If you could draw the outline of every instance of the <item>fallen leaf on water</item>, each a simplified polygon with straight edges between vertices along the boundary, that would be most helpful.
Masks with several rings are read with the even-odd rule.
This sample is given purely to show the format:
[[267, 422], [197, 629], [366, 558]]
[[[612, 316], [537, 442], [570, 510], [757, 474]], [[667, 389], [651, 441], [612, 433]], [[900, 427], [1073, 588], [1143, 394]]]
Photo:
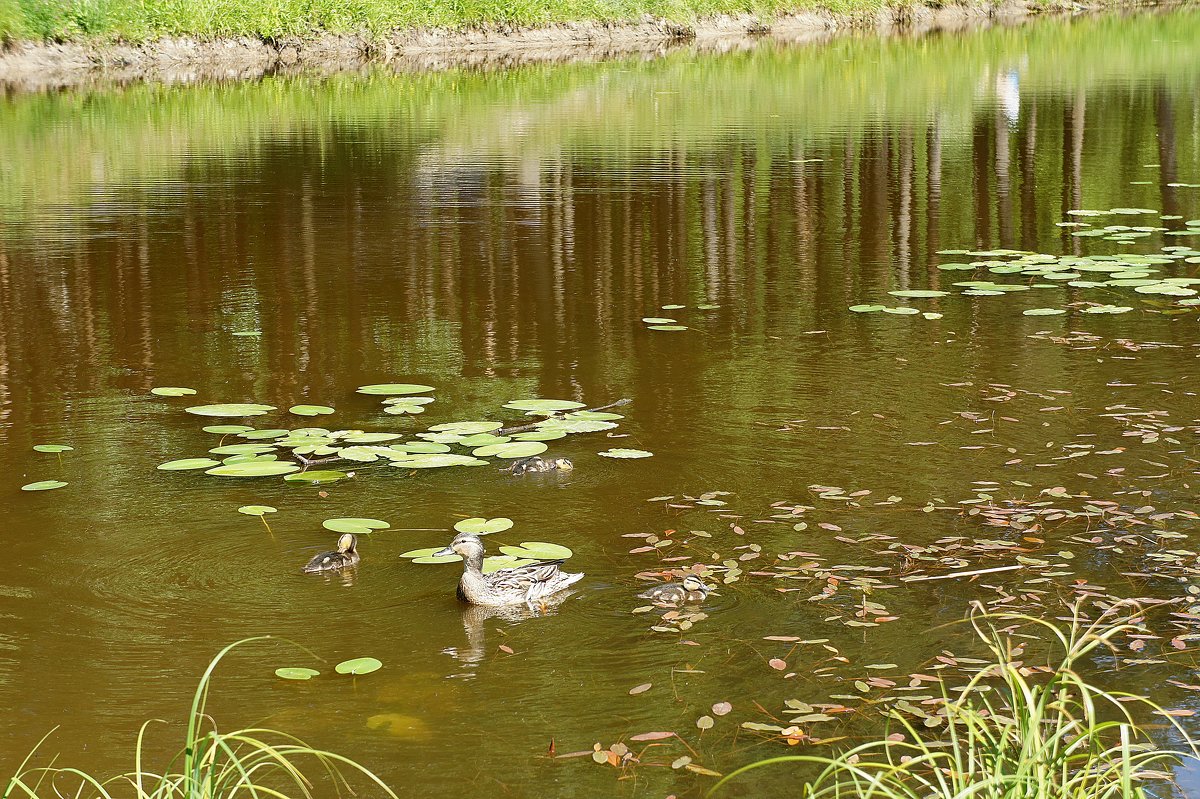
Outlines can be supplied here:
[[627, 692], [631, 695], [637, 695], [643, 693], [647, 691], [652, 687], [652, 683], [645, 683], [634, 687]]

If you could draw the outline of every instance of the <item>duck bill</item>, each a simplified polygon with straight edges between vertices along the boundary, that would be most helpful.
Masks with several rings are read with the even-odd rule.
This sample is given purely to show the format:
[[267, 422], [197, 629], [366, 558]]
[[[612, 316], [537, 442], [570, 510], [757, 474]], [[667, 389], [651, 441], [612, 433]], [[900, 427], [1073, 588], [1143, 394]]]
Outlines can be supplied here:
[[452, 548], [448, 547], [440, 550], [432, 554], [433, 557], [440, 557], [457, 556], [457, 554]]

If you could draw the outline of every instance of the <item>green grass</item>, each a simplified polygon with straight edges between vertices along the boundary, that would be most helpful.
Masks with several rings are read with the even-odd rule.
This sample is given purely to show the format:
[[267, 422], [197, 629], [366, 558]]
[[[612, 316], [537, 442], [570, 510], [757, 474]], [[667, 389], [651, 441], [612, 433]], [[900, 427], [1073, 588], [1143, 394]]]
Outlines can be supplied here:
[[[821, 771], [799, 794], [812, 799], [839, 797], [869, 799], [1146, 799], [1146, 782], [1169, 780], [1171, 768], [1186, 757], [1197, 757], [1196, 745], [1172, 718], [1173, 730], [1191, 751], [1160, 750], [1141, 729], [1135, 714], [1162, 712], [1152, 701], [1134, 694], [1106, 691], [1089, 682], [1077, 671], [1119, 634], [1142, 630], [1128, 619], [1118, 620], [1108, 613], [1093, 622], [1085, 623], [1077, 612], [1066, 631], [1049, 622], [1018, 615], [980, 616], [972, 621], [991, 654], [991, 661], [962, 688], [946, 698], [942, 723], [933, 730], [897, 714], [899, 729], [893, 728], [891, 739], [866, 742], [835, 757], [783, 756], [756, 762], [726, 776], [713, 790], [746, 772], [772, 764], [804, 763]], [[992, 621], [1030, 623], [1048, 632], [1064, 649], [1061, 658], [1046, 676], [1018, 660], [1009, 637], [983, 625]]]
[[86, 40], [138, 42], [165, 36], [191, 36], [205, 38], [246, 36], [267, 39], [331, 32], [381, 37], [391, 31], [435, 26], [459, 29], [487, 25], [536, 26], [568, 21], [611, 21], [638, 20], [647, 14], [683, 22], [714, 14], [753, 14], [766, 19], [782, 12], [819, 6], [837, 11], [874, 11], [886, 5], [908, 5], [906, 0], [327, 0], [0, 0], [0, 40]]
[[[349, 772], [378, 790], [374, 794], [398, 798], [375, 774], [347, 757], [311, 747], [286, 733], [263, 728], [248, 728], [221, 733], [205, 711], [214, 668], [233, 648], [262, 638], [250, 638], [227, 646], [210, 663], [199, 683], [190, 708], [185, 738], [178, 754], [160, 772], [144, 763], [143, 752], [150, 721], [143, 724], [136, 741], [133, 770], [104, 780], [74, 768], [55, 766], [56, 757], [46, 766], [32, 765], [49, 735], [25, 758], [0, 794], [1, 799], [55, 799], [69, 795], [82, 799], [109, 799], [132, 796], [136, 799], [233, 799], [240, 796], [255, 799], [296, 799], [354, 793], [344, 773]], [[304, 766], [310, 766], [325, 781], [315, 786]]]

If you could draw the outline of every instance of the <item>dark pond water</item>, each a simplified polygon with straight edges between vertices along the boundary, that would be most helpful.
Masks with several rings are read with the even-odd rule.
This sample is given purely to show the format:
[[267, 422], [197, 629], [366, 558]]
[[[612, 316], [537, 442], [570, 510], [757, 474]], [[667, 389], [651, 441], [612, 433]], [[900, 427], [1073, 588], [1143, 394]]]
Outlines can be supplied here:
[[[408, 796], [698, 796], [714, 778], [668, 765], [684, 754], [715, 772], [794, 749], [742, 722], [786, 725], [785, 700], [845, 705], [834, 721], [803, 727], [815, 738], [879, 733], [879, 706], [847, 698], [868, 675], [907, 685], [911, 671], [962, 675], [938, 656], [972, 650], [957, 627], [972, 600], [1057, 616], [1079, 595], [1171, 599], [1147, 615], [1148, 633], [1098, 665], [1111, 686], [1144, 690], [1171, 709], [1196, 708], [1197, 618], [1191, 609], [1199, 339], [1189, 280], [1200, 268], [1186, 224], [1200, 216], [1200, 12], [1065, 19], [954, 36], [843, 39], [801, 48], [767, 42], [719, 55], [686, 52], [596, 64], [22, 94], [0, 102], [0, 541], [0, 763], [13, 764], [56, 724], [47, 752], [101, 775], [129, 770], [136, 729], [146, 718], [181, 720], [198, 673], [223, 644], [264, 633], [304, 643], [322, 662], [282, 642], [249, 645], [219, 669], [211, 710], [224, 728], [260, 722], [359, 758]], [[358, 469], [355, 478], [321, 486], [155, 470], [165, 460], [202, 456], [221, 439], [182, 408], [205, 402], [265, 402], [281, 410], [246, 424], [416, 433], [444, 421], [522, 418], [501, 405], [528, 396], [577, 400], [593, 407], [628, 396], [619, 428], [548, 442], [577, 465], [571, 475], [513, 479], [494, 468]], [[413, 565], [400, 552], [445, 544], [457, 519], [508, 516], [516, 525], [490, 545], [549, 540], [572, 547], [582, 589], [551, 614], [521, 621], [465, 612], [453, 598], [458, 566]], [[721, 590], [692, 621], [634, 612], [647, 572], [710, 563]], [[1111, 274], [1007, 275], [997, 248], [1061, 255], [1163, 254], [1172, 259], [1132, 260], [1142, 285], [1100, 286]], [[333, 540], [322, 519], [375, 516], [393, 527], [365, 537], [353, 579], [301, 576], [298, 566]], [[624, 769], [544, 757], [610, 745], [648, 731], [678, 731]], [[425, 382], [437, 397], [422, 416], [388, 416], [360, 384]], [[794, 795], [796, 773], [781, 768], [730, 787], [728, 795]], [[334, 676], [332, 664], [358, 655], [380, 658], [383, 670], [356, 680]], [[962, 295], [969, 280], [1036, 286], [1013, 294]], [[324, 675], [306, 684], [276, 679], [277, 666], [316, 666]], [[901, 577], [1019, 565], [1019, 569], [931, 582]], [[336, 415], [306, 420], [283, 411], [298, 402], [334, 406]], [[914, 307], [933, 316], [848, 312], [869, 303]], [[155, 731], [153, 754], [176, 749], [179, 723]], [[653, 451], [642, 461], [596, 457], [611, 446]], [[721, 701], [734, 708], [702, 734], [695, 721]], [[238, 506], [271, 504], [271, 534]], [[646, 316], [673, 317], [687, 331], [648, 331]], [[193, 387], [196, 397], [155, 398], [153, 386]], [[1162, 277], [1175, 277], [1176, 294], [1136, 292]], [[947, 297], [898, 299], [887, 291], [948, 290]], [[69, 485], [38, 494], [19, 487], [50, 478]], [[1085, 312], [1103, 303], [1133, 309], [1117, 315]], [[69, 443], [61, 459], [32, 446]], [[1069, 210], [1140, 210], [1086, 217]]]

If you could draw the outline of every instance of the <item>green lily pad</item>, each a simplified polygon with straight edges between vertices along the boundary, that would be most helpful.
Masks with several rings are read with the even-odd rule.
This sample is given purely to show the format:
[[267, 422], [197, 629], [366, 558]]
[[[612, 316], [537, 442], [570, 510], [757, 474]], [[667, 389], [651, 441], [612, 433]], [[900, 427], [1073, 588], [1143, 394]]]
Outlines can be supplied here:
[[242, 417], [263, 415], [270, 411], [275, 410], [275, 406], [250, 403], [226, 403], [187, 407], [185, 411], [195, 415], [215, 417]]
[[887, 306], [876, 304], [859, 304], [857, 305], [849, 306], [848, 310], [857, 313], [870, 313], [883, 311]]
[[339, 533], [368, 534], [375, 530], [390, 529], [390, 523], [385, 521], [371, 518], [347, 517], [325, 519], [322, 523], [323, 528]]
[[73, 451], [73, 447], [61, 444], [39, 444], [33, 446], [33, 450], [40, 453], [59, 453]]
[[253, 431], [254, 428], [243, 425], [212, 425], [201, 428], [205, 432], [221, 435], [227, 435], [240, 434]]
[[255, 337], [253, 338], [261, 337], [262, 332], [258, 330], [243, 330], [241, 331], [235, 331], [231, 334], [236, 337]]
[[540, 561], [549, 560], [563, 560], [571, 557], [574, 553], [567, 547], [551, 543], [533, 541], [535, 542], [523, 542], [518, 546], [503, 546], [499, 548], [501, 552], [513, 557]]
[[885, 307], [882, 312], [897, 315], [915, 315], [920, 313], [920, 309], [911, 307], [902, 306], [898, 307]]
[[30, 492], [52, 490], [68, 486], [67, 482], [56, 480], [45, 480], [31, 483], [21, 486], [21, 490]]
[[357, 432], [345, 436], [343, 440], [347, 443], [354, 444], [375, 444], [393, 441], [402, 437], [401, 434], [386, 432]]
[[461, 436], [465, 436], [483, 433], [490, 433], [503, 427], [503, 423], [496, 421], [464, 421], [439, 424], [429, 427], [430, 432], [449, 433]]
[[1134, 307], [1110, 305], [1100, 305], [1090, 306], [1082, 309], [1082, 313], [1097, 314], [1119, 314], [1133, 311]]
[[577, 411], [566, 414], [564, 418], [568, 420], [593, 421], [616, 421], [624, 418], [624, 415], [609, 412], [599, 411]]
[[652, 457], [653, 453], [645, 450], [625, 448], [614, 448], [597, 453], [597, 454], [603, 457], [621, 459], [638, 459]]
[[374, 658], [368, 657], [361, 657], [344, 661], [336, 665], [335, 669], [339, 674], [362, 675], [371, 673], [378, 670], [383, 666], [382, 662]]
[[168, 471], [206, 469], [220, 465], [219, 461], [208, 458], [189, 458], [170, 461], [160, 464], [156, 468], [159, 470]]
[[400, 554], [399, 557], [411, 559], [419, 563], [445, 563], [461, 561], [461, 556], [455, 554], [435, 557], [434, 554], [442, 549], [442, 547], [434, 547], [411, 550]]
[[348, 474], [342, 471], [334, 470], [311, 470], [311, 471], [289, 474], [285, 477], [285, 481], [292, 482], [301, 482], [315, 484], [331, 483], [347, 478]]
[[560, 429], [538, 429], [540, 430], [528, 431], [514, 434], [510, 437], [516, 441], [548, 441], [560, 439], [566, 437], [567, 432]]
[[664, 331], [685, 331], [689, 329], [687, 326], [666, 324], [660, 324], [656, 325], [648, 325], [647, 330]]
[[938, 297], [949, 296], [950, 292], [935, 290], [898, 290], [886, 292], [890, 295], [903, 298], [934, 298]]
[[500, 436], [489, 433], [480, 433], [462, 437], [458, 443], [465, 447], [478, 447], [508, 443], [512, 439], [508, 436]]
[[300, 404], [290, 407], [289, 412], [295, 415], [307, 417], [322, 415], [326, 415], [334, 413], [335, 409], [329, 406]]
[[319, 676], [320, 672], [309, 668], [291, 667], [282, 667], [275, 670], [276, 676], [286, 680], [292, 680], [303, 681], [310, 680], [312, 677]]
[[512, 528], [514, 523], [511, 519], [502, 517], [487, 519], [479, 517], [461, 520], [453, 525], [454, 529], [459, 532], [477, 535], [485, 535], [504, 531]]
[[526, 399], [511, 401], [502, 406], [509, 409], [541, 414], [547, 414], [580, 409], [585, 407], [584, 403], [564, 400], [544, 399]]
[[660, 309], [665, 310], [675, 310], [682, 309], [686, 308], [686, 305], [678, 304], [668, 304], [660, 306]]
[[435, 387], [419, 384], [372, 384], [359, 387], [356, 392], [369, 395], [396, 396], [400, 395], [419, 394], [434, 391]]
[[699, 310], [712, 310], [719, 309], [721, 306], [718, 304], [700, 304], [695, 307]]
[[1035, 308], [1023, 310], [1022, 314], [1028, 316], [1048, 316], [1065, 314], [1066, 313], [1065, 309], [1047, 308]]
[[616, 428], [617, 424], [613, 422], [597, 420], [560, 418], [554, 418], [538, 423], [538, 430], [557, 430], [570, 434], [596, 432]]
[[484, 446], [474, 449], [472, 454], [478, 457], [489, 457], [493, 456], [506, 459], [513, 459], [529, 457], [547, 451], [547, 444], [537, 441], [518, 441]]
[[666, 325], [673, 324], [677, 321], [671, 318], [661, 317], [644, 317], [641, 321], [648, 324], [657, 325]]
[[393, 445], [404, 449], [407, 453], [414, 454], [434, 454], [449, 453], [451, 448], [447, 445], [442, 443], [426, 441], [409, 441], [399, 445]]
[[922, 317], [928, 320], [934, 320], [943, 318], [943, 314], [936, 312], [922, 312]]
[[469, 456], [453, 454], [410, 454], [401, 459], [394, 460], [391, 465], [398, 468], [409, 468], [416, 469], [439, 468], [458, 466], [476, 466], [487, 465], [487, 461]]
[[274, 446], [270, 444], [255, 444], [243, 443], [218, 446], [209, 450], [210, 454], [223, 455], [254, 454], [261, 454], [269, 452], [273, 450]]
[[396, 404], [394, 405], [389, 405], [384, 408], [384, 412], [391, 415], [401, 415], [408, 414], [413, 415], [422, 413], [426, 410], [423, 406], [417, 405]]
[[237, 508], [238, 512], [247, 515], [261, 517], [269, 513], [276, 513], [277, 509], [271, 506], [259, 505], [247, 505]]
[[383, 405], [426, 405], [434, 402], [435, 398], [431, 397], [415, 396], [393, 396], [383, 400]]
[[194, 395], [198, 392], [194, 389], [183, 387], [155, 387], [150, 390], [150, 394], [163, 397], [178, 397]]
[[295, 464], [277, 461], [262, 460], [257, 459], [236, 463], [229, 463], [206, 470], [205, 474], [233, 477], [256, 477], [288, 475], [299, 470], [299, 466]]

